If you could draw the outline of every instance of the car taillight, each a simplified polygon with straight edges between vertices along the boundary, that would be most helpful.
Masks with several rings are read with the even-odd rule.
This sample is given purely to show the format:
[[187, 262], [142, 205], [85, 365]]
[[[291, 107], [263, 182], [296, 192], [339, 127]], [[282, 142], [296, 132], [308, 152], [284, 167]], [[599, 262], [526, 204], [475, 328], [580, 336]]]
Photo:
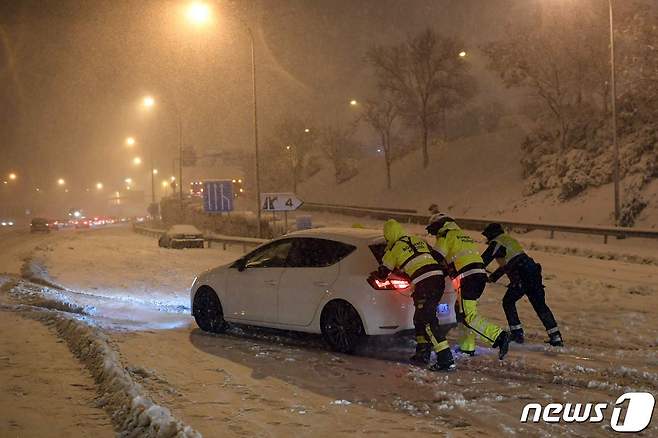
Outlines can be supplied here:
[[387, 279], [383, 280], [372, 277], [368, 277], [368, 282], [374, 289], [379, 290], [403, 290], [409, 288], [411, 284], [409, 280], [402, 278], [389, 276]]

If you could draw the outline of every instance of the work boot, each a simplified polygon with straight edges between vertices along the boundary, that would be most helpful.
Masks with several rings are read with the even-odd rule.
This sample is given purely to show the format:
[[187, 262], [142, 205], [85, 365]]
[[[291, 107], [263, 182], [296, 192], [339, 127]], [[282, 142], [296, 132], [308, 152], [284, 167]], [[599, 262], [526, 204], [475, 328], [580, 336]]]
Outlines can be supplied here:
[[523, 344], [524, 342], [524, 333], [522, 329], [515, 329], [510, 332], [510, 342], [515, 342], [518, 344]]
[[451, 350], [449, 348], [445, 348], [437, 353], [437, 359], [435, 363], [429, 368], [432, 371], [451, 372], [456, 370], [456, 365], [455, 365]]
[[565, 345], [564, 344], [563, 340], [559, 331], [550, 334], [550, 339], [546, 342], [548, 343], [552, 346], [557, 346], [561, 347]]
[[502, 331], [498, 336], [492, 346], [494, 348], [499, 348], [499, 359], [502, 360], [506, 355], [509, 349], [510, 337], [509, 333], [506, 331]]
[[465, 350], [460, 347], [459, 346], [456, 350], [456, 352], [461, 354], [463, 355], [467, 355], [472, 357], [475, 356], [476, 352], [475, 350]]
[[408, 361], [413, 365], [419, 366], [423, 367], [428, 365], [430, 362], [431, 352], [431, 348], [430, 344], [426, 343], [416, 344], [416, 351], [414, 355]]

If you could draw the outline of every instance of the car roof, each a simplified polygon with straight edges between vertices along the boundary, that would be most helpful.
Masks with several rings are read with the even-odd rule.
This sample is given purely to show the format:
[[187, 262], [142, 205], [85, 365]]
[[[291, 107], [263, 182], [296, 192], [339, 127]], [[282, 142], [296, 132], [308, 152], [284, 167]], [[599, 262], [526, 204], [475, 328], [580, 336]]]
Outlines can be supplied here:
[[178, 225], [173, 225], [169, 230], [170, 233], [189, 234], [201, 234], [200, 230], [198, 230], [195, 226], [191, 225], [181, 224], [176, 224]]
[[352, 244], [376, 243], [378, 241], [383, 241], [383, 234], [380, 230], [362, 228], [340, 227], [322, 227], [303, 230], [295, 231], [280, 237], [282, 238], [289, 237], [299, 237], [320, 238], [334, 240]]

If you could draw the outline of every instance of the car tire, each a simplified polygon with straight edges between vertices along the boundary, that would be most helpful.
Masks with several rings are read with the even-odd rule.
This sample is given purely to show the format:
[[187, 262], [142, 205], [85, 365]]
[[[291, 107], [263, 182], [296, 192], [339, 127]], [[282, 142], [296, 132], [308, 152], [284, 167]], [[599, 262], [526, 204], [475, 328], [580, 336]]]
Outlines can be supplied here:
[[335, 300], [328, 303], [323, 309], [320, 322], [322, 335], [325, 341], [333, 351], [350, 354], [354, 352], [358, 346], [365, 338], [365, 331], [360, 316], [354, 307], [346, 301], [339, 300]]
[[224, 319], [223, 310], [219, 299], [216, 292], [209, 288], [205, 287], [198, 290], [194, 298], [192, 313], [198, 326], [204, 331], [214, 333], [222, 333], [227, 329], [228, 325]]

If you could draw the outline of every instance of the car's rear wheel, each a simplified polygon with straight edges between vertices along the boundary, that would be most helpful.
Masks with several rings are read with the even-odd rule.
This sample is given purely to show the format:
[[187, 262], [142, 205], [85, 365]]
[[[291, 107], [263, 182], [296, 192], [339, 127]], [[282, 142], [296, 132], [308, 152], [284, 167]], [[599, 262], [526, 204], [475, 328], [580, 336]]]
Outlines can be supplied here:
[[223, 310], [219, 299], [216, 293], [211, 288], [202, 288], [196, 292], [193, 304], [193, 315], [198, 326], [203, 330], [207, 332], [218, 333], [224, 332], [227, 328], [227, 324], [224, 319]]
[[345, 301], [337, 300], [328, 303], [323, 310], [321, 317], [321, 329], [323, 337], [332, 350], [343, 353], [353, 353], [357, 347], [365, 337], [365, 331], [360, 316], [354, 307]]

